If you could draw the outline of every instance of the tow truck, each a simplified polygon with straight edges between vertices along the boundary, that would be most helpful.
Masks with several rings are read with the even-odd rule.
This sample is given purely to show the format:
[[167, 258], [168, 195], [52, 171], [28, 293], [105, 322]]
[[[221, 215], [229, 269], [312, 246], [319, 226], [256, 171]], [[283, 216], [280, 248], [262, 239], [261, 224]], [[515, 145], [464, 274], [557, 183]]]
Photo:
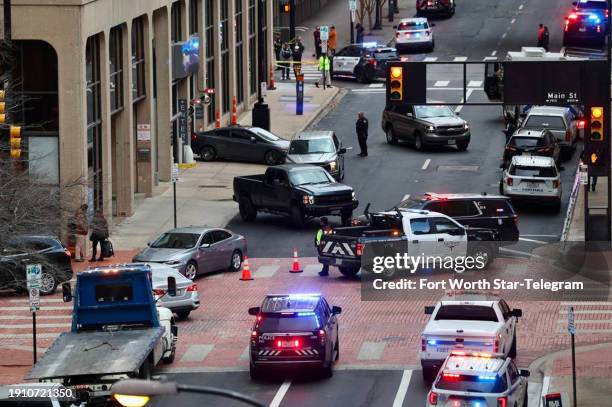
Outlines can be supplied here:
[[420, 357], [424, 379], [429, 382], [433, 380], [442, 364], [450, 352], [454, 350], [477, 352], [499, 353], [514, 358], [517, 352], [516, 339], [516, 326], [518, 322], [518, 318], [522, 317], [522, 309], [511, 309], [503, 299], [479, 293], [464, 292], [456, 293], [451, 292], [435, 306], [425, 306], [425, 314], [432, 315], [422, 334], [422, 339]]
[[[27, 375], [26, 379], [47, 383], [59, 383], [73, 390], [79, 402], [86, 402], [88, 407], [107, 404], [111, 394], [110, 389], [116, 381], [126, 378], [150, 378], [152, 370], [159, 362], [172, 363], [175, 357], [178, 330], [170, 309], [157, 307], [153, 296], [151, 270], [149, 265], [139, 263], [89, 269], [78, 274], [74, 291], [74, 304], [71, 330], [60, 335]], [[62, 288], [65, 303], [73, 300], [71, 283], [63, 283]], [[173, 277], [168, 277], [168, 295], [176, 295], [176, 282]]]

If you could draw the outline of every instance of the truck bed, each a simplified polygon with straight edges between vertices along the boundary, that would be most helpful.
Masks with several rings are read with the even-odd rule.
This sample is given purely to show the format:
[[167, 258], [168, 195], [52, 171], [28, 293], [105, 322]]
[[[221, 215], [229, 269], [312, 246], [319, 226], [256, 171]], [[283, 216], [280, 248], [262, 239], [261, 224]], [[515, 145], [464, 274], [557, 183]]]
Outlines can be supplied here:
[[154, 328], [125, 330], [113, 332], [101, 332], [97, 331], [76, 333], [68, 332], [60, 335], [27, 375], [25, 379], [39, 379], [62, 378], [85, 375], [108, 375], [137, 371], [164, 333], [164, 327], [152, 327]]

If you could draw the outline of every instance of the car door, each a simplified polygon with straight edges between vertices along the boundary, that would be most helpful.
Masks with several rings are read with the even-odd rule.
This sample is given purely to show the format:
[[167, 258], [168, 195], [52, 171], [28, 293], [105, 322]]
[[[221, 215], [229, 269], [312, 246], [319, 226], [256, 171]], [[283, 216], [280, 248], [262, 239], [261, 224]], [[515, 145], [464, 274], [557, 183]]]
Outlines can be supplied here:
[[343, 47], [340, 51], [336, 53], [332, 60], [332, 70], [333, 74], [345, 74], [348, 72], [346, 69], [348, 59], [349, 49], [351, 47]]
[[214, 250], [212, 246], [214, 242], [212, 231], [207, 231], [209, 232], [204, 233], [200, 240], [195, 256], [194, 256], [198, 266], [198, 273], [206, 273], [215, 270], [214, 262], [215, 262]]
[[344, 173], [344, 163], [345, 157], [344, 159], [344, 154], [339, 154], [339, 151], [342, 147], [342, 143], [338, 138], [334, 132], [332, 136], [332, 137], [334, 145], [336, 150], [337, 158], [339, 165], [339, 173], [342, 174]]
[[267, 172], [262, 196], [263, 206], [267, 208], [282, 211], [287, 211], [289, 207], [290, 189], [289, 181], [285, 172], [278, 169], [269, 169]]
[[522, 385], [523, 382], [516, 366], [511, 359], [507, 367], [508, 377], [508, 385], [510, 390], [508, 394], [508, 405], [513, 406], [515, 405], [522, 406], [525, 392]]
[[222, 230], [212, 230], [213, 238], [213, 244], [212, 246], [214, 250], [213, 254], [215, 258], [215, 262], [214, 263], [217, 270], [225, 269], [229, 268], [231, 255], [233, 251], [233, 247], [230, 239], [231, 235], [229, 232]]
[[502, 341], [503, 345], [502, 352], [509, 352], [513, 342], [515, 333], [515, 328], [516, 318], [512, 315], [511, 310], [507, 303], [502, 299], [499, 303], [500, 310], [502, 314], [504, 321], [504, 326], [502, 334], [504, 339]]
[[450, 256], [452, 257], [465, 256], [467, 249], [467, 234], [465, 229], [458, 223], [449, 218], [435, 217], [430, 219], [434, 226], [438, 245], [437, 247], [439, 256]]
[[245, 129], [231, 129], [231, 135], [232, 151], [228, 153], [228, 158], [237, 159], [235, 160], [258, 162], [263, 161], [262, 143], [260, 139], [253, 133]]
[[408, 238], [408, 253], [415, 256], [423, 254], [427, 256], [431, 255], [435, 256], [437, 252], [437, 236], [434, 228], [429, 218], [424, 217], [422, 218], [415, 218], [409, 219], [408, 224], [406, 224], [407, 220], [404, 217], [404, 230], [409, 231]]
[[217, 158], [229, 158], [230, 154], [233, 150], [232, 141], [230, 138], [230, 130], [226, 128], [222, 129], [218, 129], [215, 131], [209, 133], [201, 143], [203, 145], [211, 145], [215, 150]]
[[319, 306], [315, 312], [316, 312], [326, 330], [326, 334], [329, 335], [330, 340], [327, 343], [326, 347], [326, 351], [330, 357], [330, 361], [333, 357], [332, 354], [337, 332], [337, 325], [335, 316], [332, 316], [331, 311], [326, 303], [320, 302]]
[[447, 211], [443, 213], [452, 218], [459, 223], [465, 226], [476, 227], [480, 227], [480, 217], [481, 213], [473, 200], [469, 199], [463, 200], [452, 200], [448, 201]]
[[348, 47], [347, 56], [345, 57], [344, 70], [347, 74], [353, 75], [356, 68], [360, 61], [362, 53], [362, 47], [353, 45]]
[[405, 113], [402, 117], [402, 124], [403, 132], [407, 140], [414, 141], [414, 137], [415, 131], [417, 125], [416, 116], [416, 112], [413, 105], [408, 105]]

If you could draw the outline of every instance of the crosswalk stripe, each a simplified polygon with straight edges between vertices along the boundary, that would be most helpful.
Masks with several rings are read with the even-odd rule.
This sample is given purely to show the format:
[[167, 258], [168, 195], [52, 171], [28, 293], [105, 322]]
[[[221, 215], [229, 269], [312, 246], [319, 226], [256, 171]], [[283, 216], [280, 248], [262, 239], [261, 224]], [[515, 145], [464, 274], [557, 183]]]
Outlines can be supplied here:
[[453, 59], [454, 62], [462, 62], [467, 61], [468, 58], [464, 56], [458, 56]]
[[190, 346], [189, 346], [187, 350], [183, 355], [180, 362], [200, 362], [204, 360], [213, 349], [215, 345], [209, 344], [195, 344]]
[[382, 83], [371, 83], [373, 84], [369, 84], [369, 88], [381, 88], [385, 85]]
[[467, 86], [470, 87], [478, 87], [482, 86], [482, 81], [478, 80], [470, 80]]
[[422, 61], [427, 62], [433, 62], [437, 61], [438, 57], [427, 57]]
[[254, 276], [256, 278], [268, 278], [274, 276], [280, 267], [279, 265], [263, 265], [265, 266], [261, 266], [255, 271]]
[[434, 83], [434, 87], [445, 87], [449, 85], [450, 81], [444, 80], [439, 80]]

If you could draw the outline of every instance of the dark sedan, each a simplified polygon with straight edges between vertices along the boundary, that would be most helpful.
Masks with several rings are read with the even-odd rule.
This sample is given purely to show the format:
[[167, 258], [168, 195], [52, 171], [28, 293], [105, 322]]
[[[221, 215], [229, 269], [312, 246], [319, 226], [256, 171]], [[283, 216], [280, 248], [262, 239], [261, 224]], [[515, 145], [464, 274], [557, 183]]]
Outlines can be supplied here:
[[31, 264], [41, 264], [42, 270], [41, 286], [40, 291], [43, 295], [52, 294], [60, 283], [70, 280], [73, 275], [71, 263], [71, 254], [55, 236], [20, 236], [10, 240], [0, 248], [0, 289], [10, 289], [20, 292], [26, 290], [26, 265]]
[[269, 165], [275, 165], [283, 162], [290, 142], [285, 140], [262, 128], [242, 126], [230, 126], [194, 134], [192, 140], [192, 149], [203, 161], [212, 161], [218, 159], [224, 159], [240, 161], [262, 162]]
[[535, 155], [552, 157], [558, 165], [560, 161], [561, 149], [557, 140], [550, 130], [535, 130], [519, 129], [508, 141], [505, 147], [501, 168], [506, 168], [511, 161], [513, 156], [518, 155]]

